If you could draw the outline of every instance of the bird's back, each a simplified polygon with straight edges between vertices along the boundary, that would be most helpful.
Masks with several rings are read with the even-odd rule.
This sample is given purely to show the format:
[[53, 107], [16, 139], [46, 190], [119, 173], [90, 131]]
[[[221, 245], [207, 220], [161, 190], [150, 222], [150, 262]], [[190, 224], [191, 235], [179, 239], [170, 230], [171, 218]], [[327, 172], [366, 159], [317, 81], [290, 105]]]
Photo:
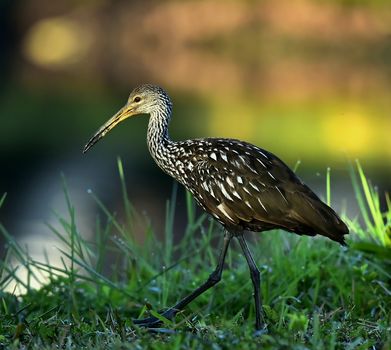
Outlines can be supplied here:
[[210, 139], [191, 140], [175, 143], [176, 151], [181, 153], [181, 162], [176, 164], [175, 172], [171, 174], [188, 189], [192, 192], [197, 202], [208, 212], [229, 229], [240, 230], [262, 231], [279, 228], [302, 235], [314, 235], [319, 234], [344, 244], [344, 235], [348, 233], [347, 227], [334, 211], [324, 203], [276, 156], [249, 143], [231, 139]]

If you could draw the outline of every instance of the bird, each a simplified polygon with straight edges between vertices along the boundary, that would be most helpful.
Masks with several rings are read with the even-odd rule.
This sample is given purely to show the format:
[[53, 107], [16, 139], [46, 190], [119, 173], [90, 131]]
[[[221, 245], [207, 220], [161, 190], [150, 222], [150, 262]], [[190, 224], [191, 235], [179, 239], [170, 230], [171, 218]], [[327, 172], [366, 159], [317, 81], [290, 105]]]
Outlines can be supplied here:
[[[281, 160], [275, 155], [248, 142], [226, 138], [203, 138], [175, 141], [170, 138], [168, 130], [173, 108], [172, 100], [163, 88], [150, 84], [144, 84], [134, 89], [130, 94], [126, 104], [91, 137], [83, 149], [84, 154], [119, 123], [132, 116], [149, 115], [147, 134], [147, 145], [152, 158], [162, 170], [181, 184], [192, 194], [198, 205], [220, 223], [224, 229], [224, 238], [216, 267], [205, 282], [173, 306], [161, 312], [162, 316], [171, 320], [192, 301], [221, 280], [226, 254], [232, 238], [237, 239], [247, 262], [252, 282], [255, 307], [255, 330], [260, 331], [267, 329], [263, 312], [260, 286], [261, 280], [259, 270], [245, 239], [245, 235], [248, 231], [259, 232], [275, 229], [280, 229], [300, 235], [316, 236], [321, 235], [346, 246], [344, 236], [349, 233], [349, 229], [332, 208], [327, 205]], [[158, 327], [162, 320], [152, 316], [142, 319], [133, 319], [134, 324], [151, 328]]]

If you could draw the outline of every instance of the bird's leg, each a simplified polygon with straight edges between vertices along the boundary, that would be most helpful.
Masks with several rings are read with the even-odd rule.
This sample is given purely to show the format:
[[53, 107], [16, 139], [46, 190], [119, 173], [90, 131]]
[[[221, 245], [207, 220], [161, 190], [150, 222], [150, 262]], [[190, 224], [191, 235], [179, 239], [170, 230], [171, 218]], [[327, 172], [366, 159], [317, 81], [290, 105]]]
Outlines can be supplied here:
[[[222, 248], [218, 259], [218, 263], [214, 271], [212, 272], [207, 280], [190, 294], [182, 299], [173, 306], [166, 310], [161, 315], [168, 319], [172, 319], [176, 314], [177, 312], [181, 310], [192, 301], [204, 292], [219, 282], [221, 279], [225, 259], [229, 244], [233, 236], [230, 232], [226, 231], [224, 237], [223, 247]], [[154, 327], [160, 324], [161, 322], [158, 318], [154, 317], [148, 317], [148, 318], [136, 320], [133, 320], [133, 323], [141, 326], [150, 327]]]
[[257, 331], [263, 329], [265, 325], [263, 318], [261, 297], [260, 284], [260, 273], [253, 258], [245, 239], [242, 233], [235, 236], [237, 237], [246, 259], [247, 263], [249, 267], [254, 290], [254, 293], [256, 320], [255, 326]]

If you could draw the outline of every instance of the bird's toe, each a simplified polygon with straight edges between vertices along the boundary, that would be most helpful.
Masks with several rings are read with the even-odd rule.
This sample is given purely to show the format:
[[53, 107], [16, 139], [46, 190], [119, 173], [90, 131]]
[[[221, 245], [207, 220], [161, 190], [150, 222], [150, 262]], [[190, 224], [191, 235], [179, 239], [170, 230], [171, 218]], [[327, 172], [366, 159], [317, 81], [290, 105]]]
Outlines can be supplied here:
[[169, 321], [173, 320], [173, 319], [178, 311], [178, 310], [171, 308], [170, 308], [165, 311], [159, 314], [163, 317], [160, 318], [153, 316], [142, 319], [133, 319], [133, 323], [141, 327], [153, 328], [157, 328], [159, 326], [164, 322], [165, 324], [164, 319], [170, 320]]

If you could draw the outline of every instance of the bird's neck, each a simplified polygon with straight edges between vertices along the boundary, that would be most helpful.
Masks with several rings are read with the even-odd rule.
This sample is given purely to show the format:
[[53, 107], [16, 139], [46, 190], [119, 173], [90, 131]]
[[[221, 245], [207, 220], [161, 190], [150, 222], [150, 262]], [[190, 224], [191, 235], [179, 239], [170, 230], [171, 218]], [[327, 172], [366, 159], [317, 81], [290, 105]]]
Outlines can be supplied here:
[[172, 176], [172, 165], [170, 161], [171, 159], [170, 155], [172, 146], [174, 143], [170, 138], [168, 132], [168, 127], [171, 115], [171, 109], [169, 107], [165, 108], [157, 109], [151, 112], [148, 126], [147, 140], [148, 146], [150, 153], [160, 168]]

